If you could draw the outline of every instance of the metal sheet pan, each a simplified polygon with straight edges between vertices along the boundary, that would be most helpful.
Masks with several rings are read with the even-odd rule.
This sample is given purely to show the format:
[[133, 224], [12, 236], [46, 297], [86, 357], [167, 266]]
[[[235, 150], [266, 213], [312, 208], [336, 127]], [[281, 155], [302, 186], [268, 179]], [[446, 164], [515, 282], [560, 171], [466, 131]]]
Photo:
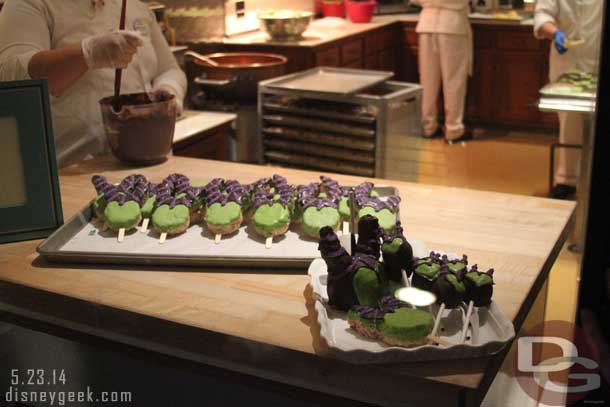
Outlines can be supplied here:
[[[193, 225], [183, 234], [167, 239], [164, 244], [159, 244], [159, 235], [152, 231], [142, 233], [138, 230], [125, 236], [123, 243], [117, 243], [116, 233], [108, 232], [101, 232], [93, 222], [91, 207], [87, 205], [36, 248], [42, 257], [51, 262], [74, 263], [140, 265], [218, 267], [249, 268], [268, 268], [299, 269], [304, 272], [313, 259], [319, 257], [317, 240], [307, 238], [299, 229], [300, 226], [293, 226], [283, 237], [275, 238], [271, 249], [266, 249], [264, 239], [254, 235], [248, 225], [244, 225], [233, 235], [224, 237], [218, 246], [214, 242], [214, 237], [206, 228], [199, 225]], [[390, 186], [377, 186], [376, 190], [381, 196], [398, 195], [398, 190]]]
[[393, 72], [385, 71], [362, 70], [341, 68], [317, 67], [301, 72], [283, 77], [275, 80], [271, 83], [265, 85], [270, 88], [307, 92], [317, 92], [329, 94], [346, 95], [353, 94], [388, 80], [394, 75]]

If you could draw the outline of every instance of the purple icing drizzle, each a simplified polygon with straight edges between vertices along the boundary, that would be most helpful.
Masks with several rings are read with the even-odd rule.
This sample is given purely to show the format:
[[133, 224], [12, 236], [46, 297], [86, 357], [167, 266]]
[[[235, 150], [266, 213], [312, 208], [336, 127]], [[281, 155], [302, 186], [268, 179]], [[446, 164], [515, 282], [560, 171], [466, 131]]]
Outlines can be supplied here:
[[[191, 209], [194, 200], [201, 194], [201, 188], [191, 187], [189, 178], [184, 175], [175, 173], [168, 176], [159, 184], [154, 187], [154, 192], [156, 196], [155, 206], [158, 207], [164, 205], [168, 205], [172, 209], [178, 205], [183, 205]], [[185, 194], [179, 198], [176, 196], [183, 194]]]
[[[293, 198], [295, 190], [287, 181], [284, 177], [277, 174], [270, 178], [264, 178], [259, 180], [252, 184], [249, 189], [253, 192], [252, 201], [255, 209], [263, 205], [267, 205], [271, 206], [276, 203], [279, 203], [285, 206], [288, 205]], [[277, 200], [273, 199], [276, 195], [280, 195]], [[274, 192], [270, 191], [274, 188]]]
[[219, 178], [215, 178], [207, 184], [203, 191], [206, 198], [206, 204], [209, 206], [216, 203], [220, 203], [223, 207], [229, 202], [234, 202], [241, 205], [248, 192], [248, 189], [235, 180], [224, 180]]
[[[299, 187], [298, 195], [297, 199], [302, 208], [306, 209], [310, 207], [316, 207], [318, 211], [325, 207], [338, 208], [339, 202], [342, 195], [342, 190], [337, 181], [325, 176], [320, 176], [321, 182], [317, 183], [312, 183]], [[321, 198], [318, 196], [322, 192], [326, 193], [327, 197]]]
[[385, 201], [384, 201], [377, 197], [370, 196], [372, 189], [373, 191], [374, 185], [370, 182], [363, 182], [355, 188], [354, 196], [359, 207], [372, 206], [376, 211], [380, 211], [383, 209], [387, 209], [394, 213], [396, 212], [401, 201], [400, 197], [394, 195], [387, 197]]
[[378, 320], [382, 320], [386, 314], [391, 313], [400, 308], [409, 307], [408, 304], [392, 296], [386, 296], [381, 299], [378, 307], [374, 307], [358, 305], [351, 308], [355, 311], [364, 319], [376, 321]]

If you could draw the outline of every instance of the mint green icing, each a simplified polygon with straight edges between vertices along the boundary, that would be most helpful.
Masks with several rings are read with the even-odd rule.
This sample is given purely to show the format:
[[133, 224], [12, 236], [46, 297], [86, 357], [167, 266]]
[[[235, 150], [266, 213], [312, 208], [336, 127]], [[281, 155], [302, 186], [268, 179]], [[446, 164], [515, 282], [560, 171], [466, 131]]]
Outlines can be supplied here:
[[320, 198], [326, 198], [328, 197], [327, 193], [323, 192], [320, 192], [317, 197]]
[[329, 226], [335, 229], [339, 226], [340, 220], [340, 216], [338, 211], [336, 208], [328, 207], [324, 207], [320, 210], [313, 206], [306, 209], [303, 214], [303, 226], [306, 233], [311, 236], [317, 236], [320, 229], [326, 226]]
[[447, 281], [451, 283], [456, 291], [456, 292], [464, 294], [466, 290], [463, 282], [459, 281], [457, 277], [456, 276], [452, 274], [448, 274], [446, 277]]
[[376, 211], [373, 207], [369, 206], [364, 206], [358, 213], [358, 217], [360, 218], [366, 215], [371, 215], [377, 218], [380, 226], [385, 230], [389, 231], [395, 228], [396, 222], [396, 215], [389, 210], [385, 208], [380, 211]]
[[449, 262], [447, 265], [450, 270], [457, 273], [458, 272], [465, 268], [467, 266], [463, 263], [458, 261], [454, 262]]
[[338, 209], [340, 214], [342, 218], [347, 219], [351, 218], [351, 213], [349, 205], [349, 198], [347, 197], [341, 197]]
[[369, 196], [374, 197], [379, 197], [379, 193], [376, 190], [372, 189], [369, 195]]
[[389, 253], [394, 254], [398, 252], [404, 241], [400, 238], [395, 238], [389, 243], [384, 243], [382, 246], [382, 251], [385, 253]]
[[190, 211], [188, 207], [184, 205], [177, 205], [172, 209], [170, 209], [169, 205], [161, 205], [152, 213], [152, 224], [155, 229], [162, 232], [172, 232], [187, 226], [190, 218]]
[[376, 272], [370, 268], [360, 267], [355, 274], [352, 283], [360, 305], [365, 305], [374, 307], [377, 306], [382, 294], [382, 288]]
[[153, 212], [155, 208], [155, 206], [156, 198], [153, 196], [148, 198], [144, 204], [141, 209], [143, 219], [144, 218], [151, 218]]
[[135, 228], [141, 219], [141, 212], [139, 204], [134, 201], [127, 201], [121, 206], [118, 202], [114, 201], [107, 204], [104, 211], [104, 217], [107, 224], [112, 230], [117, 230], [123, 228], [127, 230]]
[[96, 197], [92, 202], [92, 207], [94, 211], [97, 216], [102, 216], [106, 206], [106, 202], [103, 194], [101, 194], [96, 196]]
[[240, 218], [241, 214], [241, 207], [237, 203], [233, 202], [228, 202], [224, 207], [219, 203], [215, 203], [208, 207], [205, 214], [205, 219], [206, 223], [214, 225], [224, 226], [229, 225], [235, 222]]
[[439, 264], [433, 263], [426, 263], [424, 259], [420, 259], [417, 266], [414, 271], [414, 272], [423, 277], [429, 280], [432, 280], [437, 277], [440, 271], [441, 267]]
[[484, 286], [485, 285], [489, 285], [493, 284], [493, 278], [489, 275], [485, 273], [473, 272], [468, 272], [470, 273], [466, 273], [465, 278], [472, 282], [478, 287]]
[[420, 341], [430, 334], [434, 325], [434, 317], [428, 312], [417, 309], [409, 308], [398, 308], [395, 312], [386, 314], [384, 318], [384, 322], [382, 329], [384, 336], [394, 338], [406, 342], [415, 342]]
[[271, 206], [267, 204], [262, 205], [256, 209], [252, 218], [252, 221], [257, 228], [268, 231], [273, 231], [285, 227], [290, 221], [290, 214], [288, 209], [283, 204], [276, 203]]

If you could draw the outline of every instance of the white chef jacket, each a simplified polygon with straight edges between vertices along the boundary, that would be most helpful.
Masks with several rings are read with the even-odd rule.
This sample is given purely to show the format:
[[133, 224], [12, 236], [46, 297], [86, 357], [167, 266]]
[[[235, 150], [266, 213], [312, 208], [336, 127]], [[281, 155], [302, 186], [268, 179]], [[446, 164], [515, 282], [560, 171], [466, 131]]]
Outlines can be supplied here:
[[[31, 57], [39, 51], [59, 48], [70, 44], [79, 43], [86, 37], [118, 29], [120, 17], [121, 0], [106, 0], [104, 7], [93, 7], [91, 0], [7, 0], [0, 14], [0, 81], [29, 79], [28, 67]], [[97, 69], [89, 71], [58, 97], [51, 96], [51, 103], [56, 150], [59, 166], [64, 166], [106, 151], [107, 145], [102, 122], [99, 100], [114, 93], [114, 69]], [[144, 44], [138, 51], [128, 68], [123, 71], [121, 93], [133, 93], [146, 91], [163, 84], [171, 87], [179, 98], [183, 98], [186, 90], [186, 77], [179, 67], [152, 14], [141, 1], [127, 1], [126, 29], [138, 31], [144, 38]]]
[[549, 77], [554, 82], [560, 75], [574, 68], [580, 69], [587, 72], [597, 74], [599, 60], [604, 0], [538, 0], [536, 5], [534, 21], [534, 32], [537, 38], [541, 38], [540, 29], [547, 22], [553, 23], [571, 39], [584, 39], [586, 43], [581, 46], [570, 49], [563, 55], [558, 53], [553, 44], [551, 44], [551, 51]]
[[415, 0], [415, 3], [420, 4], [423, 8], [420, 14], [418, 23], [416, 29], [416, 33], [436, 33], [445, 34], [468, 35], [470, 31], [469, 12], [469, 0]]

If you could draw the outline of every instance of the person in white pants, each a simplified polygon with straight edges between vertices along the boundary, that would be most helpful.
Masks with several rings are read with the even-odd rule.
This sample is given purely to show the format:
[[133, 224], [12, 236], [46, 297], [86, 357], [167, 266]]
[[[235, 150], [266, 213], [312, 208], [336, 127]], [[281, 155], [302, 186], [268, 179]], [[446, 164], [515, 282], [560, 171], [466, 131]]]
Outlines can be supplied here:
[[[549, 79], [553, 83], [563, 74], [572, 69], [577, 69], [590, 73], [597, 74], [600, 49], [603, 10], [604, 0], [537, 0], [535, 12], [534, 33], [537, 38], [546, 38], [551, 40]], [[551, 198], [563, 199], [568, 198], [575, 193], [580, 171], [579, 150], [560, 148], [559, 153], [558, 165], [555, 174], [555, 186], [550, 193]], [[579, 113], [559, 112], [560, 132], [559, 139], [560, 143], [578, 145], [583, 143], [583, 115]], [[582, 39], [586, 42], [581, 46], [570, 49], [566, 44], [566, 39]]]
[[465, 134], [463, 119], [468, 76], [472, 71], [472, 33], [468, 17], [469, 11], [469, 0], [414, 0], [423, 7], [416, 30], [419, 35], [419, 64], [420, 78], [423, 89], [422, 104], [422, 124], [425, 137], [434, 137], [439, 130], [438, 111], [438, 101], [441, 84], [443, 91], [445, 124], [444, 135], [448, 142], [462, 141], [471, 137]]

